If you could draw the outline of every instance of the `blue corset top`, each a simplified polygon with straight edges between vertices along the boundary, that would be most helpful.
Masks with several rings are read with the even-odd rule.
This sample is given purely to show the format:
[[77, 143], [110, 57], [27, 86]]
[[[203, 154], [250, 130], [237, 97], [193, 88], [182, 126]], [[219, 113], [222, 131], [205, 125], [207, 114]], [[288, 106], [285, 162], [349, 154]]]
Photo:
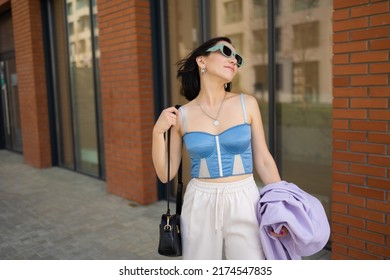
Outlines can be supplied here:
[[236, 175], [251, 174], [253, 170], [251, 139], [251, 125], [246, 122], [245, 108], [243, 104], [243, 96], [241, 93], [241, 103], [243, 107], [245, 123], [234, 126], [217, 135], [199, 131], [186, 132], [186, 127], [183, 107], [180, 108], [182, 114], [185, 133], [183, 139], [191, 160], [191, 177], [196, 178], [215, 178], [226, 177]]
[[191, 132], [187, 133], [183, 136], [184, 142], [189, 153], [191, 161], [191, 176], [194, 178], [213, 178], [226, 177], [234, 175], [247, 174], [252, 173], [252, 160], [251, 137], [251, 128], [249, 124], [242, 124], [232, 127], [218, 135], [215, 135], [204, 132]]

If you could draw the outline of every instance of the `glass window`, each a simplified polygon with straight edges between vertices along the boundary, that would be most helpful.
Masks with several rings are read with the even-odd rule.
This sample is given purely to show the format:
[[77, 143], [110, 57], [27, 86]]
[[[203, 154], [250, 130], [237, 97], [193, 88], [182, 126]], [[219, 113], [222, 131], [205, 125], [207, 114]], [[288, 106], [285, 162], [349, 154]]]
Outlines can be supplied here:
[[69, 61], [73, 112], [74, 124], [75, 142], [77, 146], [75, 147], [76, 165], [79, 170], [86, 173], [98, 175], [98, 157], [96, 113], [96, 107], [93, 66], [93, 53], [91, 41], [93, 39], [90, 25], [91, 17], [89, 6], [89, 1], [85, 0], [77, 0], [76, 2], [79, 9], [75, 11], [72, 16], [67, 15], [67, 22], [78, 22], [78, 28], [73, 37], [68, 38], [69, 45], [76, 44], [75, 51]]
[[[332, 45], [331, 37], [332, 33], [332, 27], [330, 19], [332, 15], [332, 3], [328, 2], [319, 8], [318, 1], [291, 1], [282, 1], [285, 5], [276, 21], [282, 35], [283, 40], [280, 45], [280, 51], [276, 56], [281, 72], [280, 76], [283, 80], [277, 90], [277, 125], [279, 149], [279, 163], [284, 180], [294, 182], [320, 199], [329, 214], [331, 189], [331, 125], [332, 81], [331, 73]], [[293, 7], [297, 12], [292, 14], [288, 11], [288, 7]]]
[[[258, 39], [254, 41], [253, 47], [253, 52], [260, 54], [263, 54], [268, 53], [268, 32], [267, 28], [262, 30], [257, 30], [253, 31], [253, 37]], [[280, 28], [276, 28], [275, 33], [275, 51], [280, 51], [281, 39], [281, 35]]]
[[299, 102], [303, 101], [308, 102], [313, 102], [318, 101], [319, 88], [319, 84], [318, 61], [311, 62], [313, 61], [303, 62], [294, 63], [293, 68], [293, 98], [294, 102]]
[[[297, 49], [301, 49], [314, 48], [319, 46], [319, 23], [320, 22], [317, 21], [313, 22], [306, 22], [297, 24], [293, 26], [294, 42], [294, 48]], [[307, 35], [310, 34], [310, 36]]]
[[[5, 141], [5, 143], [1, 143], [1, 145], [5, 144], [5, 148], [15, 151], [22, 152], [23, 148], [22, 143], [22, 135], [20, 118], [18, 86], [18, 78], [16, 70], [16, 63], [13, 51], [12, 53], [4, 54], [0, 53], [0, 142]], [[0, 25], [3, 23], [1, 20]]]
[[69, 36], [73, 36], [74, 34], [74, 23], [72, 22], [68, 24], [68, 32]]
[[254, 17], [265, 17], [267, 14], [267, 0], [253, 0], [253, 10]]
[[225, 23], [231, 23], [238, 22], [242, 20], [243, 9], [242, 8], [242, 1], [240, 0], [236, 0], [227, 2], [224, 3], [225, 13]]
[[257, 54], [266, 54], [268, 51], [268, 33], [267, 29], [263, 29], [261, 30], [257, 30], [253, 31], [253, 37], [256, 38], [253, 45], [253, 52]]
[[294, 0], [292, 4], [293, 6], [293, 11], [298, 11], [305, 10], [317, 7], [319, 6], [319, 0]]
[[[100, 166], [99, 155], [98, 138], [97, 105], [96, 99], [99, 94], [95, 73], [98, 63], [98, 57], [94, 57], [99, 55], [97, 41], [97, 29], [95, 25], [91, 30], [91, 21], [95, 19], [96, 7], [92, 7], [93, 15], [89, 8], [90, 0], [67, 0], [66, 7], [63, 1], [52, 1], [52, 18], [56, 21], [53, 25], [55, 29], [54, 31], [56, 72], [55, 85], [56, 116], [59, 124], [59, 161], [61, 165], [95, 176], [100, 176]], [[78, 8], [72, 11], [72, 7]]]
[[[56, 21], [53, 25], [55, 35], [53, 39], [56, 47], [55, 52], [56, 69], [55, 70], [56, 76], [54, 80], [55, 84], [54, 93], [56, 112], [56, 118], [58, 122], [58, 127], [57, 132], [59, 165], [70, 169], [74, 169], [73, 136], [71, 100], [69, 85], [68, 58], [67, 54], [66, 37], [65, 14], [63, 8], [63, 1], [53, 1], [52, 11], [53, 17]], [[69, 54], [73, 57], [74, 49], [74, 42], [69, 50]], [[68, 23], [68, 27], [73, 27], [72, 23]], [[73, 28], [72, 28], [69, 34], [73, 33]]]
[[76, 2], [76, 6], [78, 10], [81, 9], [85, 8], [89, 8], [89, 0], [70, 0], [70, 2]]
[[72, 15], [73, 13], [73, 3], [70, 2], [70, 4], [68, 1], [67, 6], [67, 13], [68, 15]]

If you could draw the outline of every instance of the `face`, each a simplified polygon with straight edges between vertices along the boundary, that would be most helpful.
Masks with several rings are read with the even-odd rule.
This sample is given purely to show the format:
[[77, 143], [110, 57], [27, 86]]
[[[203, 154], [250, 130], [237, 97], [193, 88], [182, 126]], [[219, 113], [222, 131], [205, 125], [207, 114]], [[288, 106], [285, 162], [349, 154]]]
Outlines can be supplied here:
[[220, 41], [214, 46], [209, 49], [210, 54], [207, 56], [202, 56], [199, 64], [199, 60], [198, 63], [199, 67], [205, 66], [207, 70], [207, 73], [212, 74], [219, 76], [227, 82], [231, 82], [237, 72], [239, 65], [243, 63], [241, 56], [236, 54], [235, 48], [229, 43], [224, 41]]
[[243, 65], [243, 58], [239, 54], [235, 52], [234, 47], [226, 42], [227, 43], [219, 43], [209, 48], [209, 49], [206, 51], [211, 53], [214, 52], [218, 52], [228, 58], [232, 57], [233, 58], [236, 60], [236, 64], [239, 68], [240, 67]]

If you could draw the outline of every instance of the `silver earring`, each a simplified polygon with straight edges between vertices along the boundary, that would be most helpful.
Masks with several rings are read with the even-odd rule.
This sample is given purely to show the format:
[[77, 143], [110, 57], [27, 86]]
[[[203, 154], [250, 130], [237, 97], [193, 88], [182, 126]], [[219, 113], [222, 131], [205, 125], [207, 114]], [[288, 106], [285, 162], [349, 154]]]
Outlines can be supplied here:
[[228, 85], [226, 82], [224, 85], [225, 90], [226, 88], [227, 90]]
[[201, 69], [201, 74], [205, 74], [206, 73], [206, 69], [207, 68], [203, 67]]

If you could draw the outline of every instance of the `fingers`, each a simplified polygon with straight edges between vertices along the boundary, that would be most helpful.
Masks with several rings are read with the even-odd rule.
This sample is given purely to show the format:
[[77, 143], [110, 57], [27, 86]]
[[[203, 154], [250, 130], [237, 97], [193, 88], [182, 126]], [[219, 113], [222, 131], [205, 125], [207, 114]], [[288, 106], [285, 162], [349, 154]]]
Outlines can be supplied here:
[[168, 107], [170, 108], [166, 108], [163, 112], [164, 116], [166, 119], [169, 125], [169, 127], [173, 125], [173, 126], [176, 125], [178, 113], [178, 110], [174, 107]]
[[161, 113], [155, 125], [155, 131], [159, 133], [164, 133], [172, 126], [176, 125], [177, 121], [178, 111], [175, 107], [171, 107], [164, 109]]
[[277, 237], [284, 237], [289, 235], [289, 232], [287, 228], [283, 226], [279, 233], [274, 232], [272, 229], [269, 232], [272, 236]]

